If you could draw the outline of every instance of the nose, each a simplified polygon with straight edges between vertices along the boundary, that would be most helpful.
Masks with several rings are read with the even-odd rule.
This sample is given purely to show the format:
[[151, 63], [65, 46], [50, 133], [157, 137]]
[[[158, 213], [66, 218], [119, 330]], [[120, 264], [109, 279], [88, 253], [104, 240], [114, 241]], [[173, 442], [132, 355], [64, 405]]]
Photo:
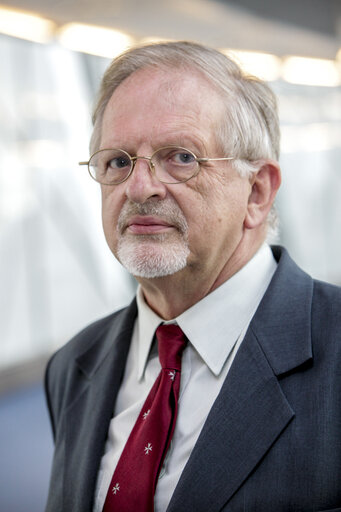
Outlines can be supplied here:
[[166, 196], [167, 192], [166, 186], [157, 179], [154, 172], [153, 166], [148, 157], [138, 157], [134, 162], [133, 170], [125, 184], [126, 185], [125, 192], [127, 198], [136, 203], [143, 203], [152, 197], [162, 199]]

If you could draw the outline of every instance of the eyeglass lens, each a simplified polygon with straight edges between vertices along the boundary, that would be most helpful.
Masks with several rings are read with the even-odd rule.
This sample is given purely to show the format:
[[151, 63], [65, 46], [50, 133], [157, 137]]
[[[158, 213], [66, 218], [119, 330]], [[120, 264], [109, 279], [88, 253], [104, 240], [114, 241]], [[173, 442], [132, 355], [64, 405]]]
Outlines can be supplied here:
[[[159, 180], [165, 183], [176, 183], [186, 181], [195, 175], [200, 168], [195, 155], [190, 151], [184, 148], [176, 147], [166, 147], [158, 150], [152, 155], [151, 159], [147, 158], [150, 164], [151, 169]], [[122, 150], [118, 149], [104, 149], [94, 154], [89, 161], [89, 170], [92, 177], [97, 181], [103, 184], [118, 184], [124, 181], [130, 174], [132, 167], [139, 158], [143, 159], [144, 157], [137, 157], [131, 158], [129, 154]]]

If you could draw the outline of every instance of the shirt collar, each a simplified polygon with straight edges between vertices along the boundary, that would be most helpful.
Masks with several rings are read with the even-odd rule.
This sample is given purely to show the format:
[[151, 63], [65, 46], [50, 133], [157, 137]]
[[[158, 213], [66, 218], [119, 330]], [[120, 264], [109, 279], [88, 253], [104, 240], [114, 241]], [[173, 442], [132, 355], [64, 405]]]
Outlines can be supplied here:
[[[216, 289], [175, 319], [193, 346], [206, 364], [215, 375], [219, 375], [238, 338], [248, 325], [252, 318], [271, 280], [276, 268], [276, 264], [270, 248], [267, 244], [263, 245], [249, 262], [238, 272]], [[156, 329], [163, 321], [145, 302], [141, 286], [137, 293], [138, 319], [138, 379], [142, 378]]]
[[154, 337], [155, 332], [157, 328], [164, 320], [149, 307], [144, 298], [141, 286], [138, 286], [137, 293], [137, 306], [138, 310], [137, 325], [138, 333], [137, 331], [138, 345], [138, 379], [140, 380], [143, 376]]

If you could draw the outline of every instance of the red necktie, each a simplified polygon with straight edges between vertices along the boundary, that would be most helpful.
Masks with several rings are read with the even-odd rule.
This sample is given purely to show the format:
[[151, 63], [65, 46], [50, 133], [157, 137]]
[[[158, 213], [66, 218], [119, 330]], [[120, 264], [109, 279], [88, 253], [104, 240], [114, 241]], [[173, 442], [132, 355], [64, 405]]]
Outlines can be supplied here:
[[176, 324], [160, 325], [156, 331], [158, 346], [159, 357], [162, 368], [144, 404], [121, 455], [110, 484], [104, 506], [103, 512], [152, 512], [154, 508], [154, 494], [159, 474], [173, 434], [177, 415], [180, 381], [181, 359], [186, 342], [186, 338], [180, 328]]

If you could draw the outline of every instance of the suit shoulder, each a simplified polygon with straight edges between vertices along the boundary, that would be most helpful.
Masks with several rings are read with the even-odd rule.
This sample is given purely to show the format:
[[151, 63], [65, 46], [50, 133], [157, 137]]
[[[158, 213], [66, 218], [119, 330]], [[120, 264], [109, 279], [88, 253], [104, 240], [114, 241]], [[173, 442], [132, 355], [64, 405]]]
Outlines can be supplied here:
[[311, 327], [312, 325], [312, 340], [316, 355], [321, 350], [325, 355], [329, 353], [332, 361], [340, 363], [341, 359], [341, 288], [331, 284], [315, 280], [314, 282], [312, 306]]
[[72, 360], [77, 357], [91, 345], [96, 342], [100, 342], [100, 340], [105, 338], [105, 336], [115, 322], [127, 308], [119, 310], [88, 325], [80, 331], [74, 336], [53, 355], [50, 361], [66, 359], [64, 361]]
[[325, 313], [329, 312], [336, 318], [341, 322], [341, 287], [325, 282], [317, 280], [314, 280], [313, 299], [313, 304], [315, 308], [315, 312], [318, 311]]
[[[108, 346], [108, 342], [113, 343], [116, 336], [111, 336], [117, 325], [120, 331], [122, 322], [126, 321], [126, 314], [134, 313], [134, 307], [133, 303], [130, 307], [122, 309], [90, 324], [77, 334], [54, 354], [48, 362], [45, 374], [45, 392], [53, 429], [54, 433], [56, 429], [56, 424], [61, 411], [64, 407], [72, 398], [78, 382], [78, 372], [77, 359], [87, 352], [98, 354], [104, 353]], [[129, 322], [132, 329], [133, 322]]]

